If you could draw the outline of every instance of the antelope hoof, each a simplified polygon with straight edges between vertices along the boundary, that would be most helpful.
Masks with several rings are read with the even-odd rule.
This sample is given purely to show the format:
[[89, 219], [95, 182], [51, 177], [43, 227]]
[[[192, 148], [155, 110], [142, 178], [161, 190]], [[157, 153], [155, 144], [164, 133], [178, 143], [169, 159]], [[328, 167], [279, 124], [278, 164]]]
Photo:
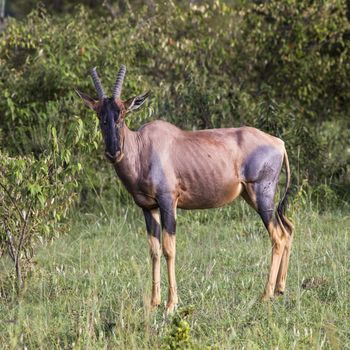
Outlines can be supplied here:
[[172, 314], [177, 308], [177, 304], [175, 303], [169, 303], [171, 304], [167, 304], [165, 311], [165, 315], [168, 316]]
[[260, 299], [260, 301], [264, 302], [271, 301], [273, 299], [273, 295], [267, 294], [268, 293], [263, 293]]
[[159, 307], [161, 303], [160, 298], [154, 298], [156, 299], [152, 299], [151, 302], [151, 308], [153, 309], [158, 307], [158, 305]]
[[284, 295], [284, 289], [279, 289], [279, 288], [275, 290], [274, 293], [275, 296], [280, 296]]
[[277, 296], [283, 295], [285, 291], [285, 284], [278, 284], [275, 289], [274, 291], [274, 295]]

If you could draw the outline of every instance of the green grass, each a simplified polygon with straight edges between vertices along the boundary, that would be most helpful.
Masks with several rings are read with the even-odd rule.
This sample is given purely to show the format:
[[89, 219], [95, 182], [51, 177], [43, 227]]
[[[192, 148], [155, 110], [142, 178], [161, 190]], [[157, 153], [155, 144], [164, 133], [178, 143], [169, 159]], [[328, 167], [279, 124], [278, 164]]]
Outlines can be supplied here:
[[[240, 203], [236, 208], [201, 212], [180, 212], [178, 220], [177, 247], [177, 278], [180, 301], [179, 314], [189, 324], [190, 340], [182, 343], [200, 349], [207, 347], [218, 349], [350, 349], [350, 316], [349, 239], [350, 217], [342, 213], [328, 213], [321, 215], [314, 212], [301, 211], [293, 215], [296, 229], [286, 294], [268, 303], [260, 303], [258, 299], [263, 289], [270, 259], [270, 245], [268, 236], [257, 215]], [[15, 295], [13, 284], [6, 271], [7, 265], [2, 261], [0, 279], [0, 340], [1, 348], [56, 349], [147, 349], [168, 348], [176, 342], [169, 332], [180, 334], [173, 319], [163, 320], [164, 305], [153, 312], [149, 307], [151, 284], [150, 272], [151, 268], [142, 214], [136, 209], [126, 208], [113, 216], [101, 215], [78, 215], [69, 234], [38, 250], [35, 267], [27, 279], [26, 289], [19, 298]], [[165, 263], [162, 259], [162, 299], [166, 300], [166, 282]]]

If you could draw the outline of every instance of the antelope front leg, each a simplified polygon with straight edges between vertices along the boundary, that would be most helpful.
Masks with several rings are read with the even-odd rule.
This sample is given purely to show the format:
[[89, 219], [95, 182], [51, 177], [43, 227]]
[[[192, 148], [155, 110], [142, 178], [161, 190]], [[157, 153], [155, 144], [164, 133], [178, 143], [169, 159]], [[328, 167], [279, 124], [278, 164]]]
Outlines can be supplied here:
[[168, 281], [168, 297], [166, 309], [166, 314], [173, 312], [175, 308], [178, 303], [177, 288], [175, 274], [176, 241], [176, 204], [174, 204], [165, 206], [167, 207], [160, 208], [161, 214], [161, 220], [163, 228], [162, 233], [162, 243], [163, 253], [165, 257], [167, 263]]
[[153, 210], [144, 210], [144, 214], [146, 223], [150, 251], [150, 255], [152, 260], [152, 287], [151, 306], [154, 307], [159, 306], [161, 302], [160, 285], [160, 259], [161, 255], [160, 238], [160, 220], [158, 208]]
[[166, 315], [174, 311], [174, 309], [178, 303], [177, 289], [175, 273], [175, 267], [176, 245], [176, 238], [175, 234], [167, 232], [166, 230], [163, 230], [162, 240], [163, 244], [163, 252], [167, 263], [168, 281], [168, 297], [166, 309]]

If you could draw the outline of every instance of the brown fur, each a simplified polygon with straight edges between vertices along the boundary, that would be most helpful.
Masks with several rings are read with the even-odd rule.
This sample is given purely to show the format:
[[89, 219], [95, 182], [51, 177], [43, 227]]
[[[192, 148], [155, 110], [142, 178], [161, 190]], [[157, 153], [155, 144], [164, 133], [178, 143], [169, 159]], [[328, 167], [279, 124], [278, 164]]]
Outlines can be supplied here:
[[[125, 140], [124, 157], [122, 161], [114, 164], [115, 170], [139, 206], [151, 209], [157, 206], [157, 191], [163, 184], [174, 198], [178, 199], [178, 207], [184, 209], [201, 209], [219, 207], [231, 202], [238, 196], [247, 185], [246, 180], [240, 170], [245, 157], [257, 147], [265, 144], [274, 146], [284, 153], [284, 143], [278, 139], [253, 128], [245, 127], [237, 129], [218, 129], [190, 132], [181, 130], [169, 123], [162, 121], [157, 121], [144, 125], [137, 133], [125, 128]], [[162, 171], [166, 179], [166, 184], [154, 183], [152, 171]], [[236, 139], [237, 132], [243, 133], [244, 137], [240, 146]]]

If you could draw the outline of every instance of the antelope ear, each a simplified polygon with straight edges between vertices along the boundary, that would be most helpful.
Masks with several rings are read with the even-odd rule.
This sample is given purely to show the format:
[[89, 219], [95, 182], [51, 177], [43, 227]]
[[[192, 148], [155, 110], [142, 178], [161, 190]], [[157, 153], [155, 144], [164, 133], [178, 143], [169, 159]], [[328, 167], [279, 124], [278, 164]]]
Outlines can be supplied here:
[[89, 96], [83, 93], [76, 89], [75, 90], [79, 97], [83, 100], [85, 105], [90, 108], [94, 110], [96, 110], [96, 107], [98, 103], [99, 102], [95, 100]]
[[126, 113], [132, 112], [140, 108], [146, 100], [148, 97], [150, 93], [150, 91], [148, 91], [144, 93], [135, 97], [128, 99], [124, 104], [126, 109]]

